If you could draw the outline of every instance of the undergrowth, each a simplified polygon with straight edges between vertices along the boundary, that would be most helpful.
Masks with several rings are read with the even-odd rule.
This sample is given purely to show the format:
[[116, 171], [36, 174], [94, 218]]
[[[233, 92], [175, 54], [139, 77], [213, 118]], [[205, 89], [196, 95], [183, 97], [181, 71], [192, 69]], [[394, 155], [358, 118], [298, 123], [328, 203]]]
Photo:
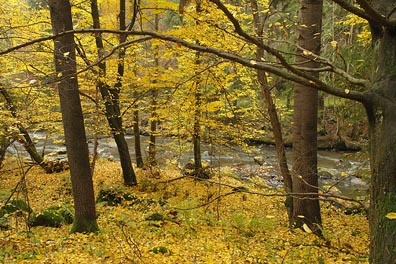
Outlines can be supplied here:
[[[368, 223], [366, 217], [360, 214], [348, 215], [327, 203], [322, 203], [325, 241], [299, 229], [290, 230], [283, 203], [284, 197], [274, 195], [282, 191], [266, 187], [262, 179], [253, 177], [248, 180], [240, 181], [229, 171], [219, 171], [208, 181], [183, 177], [177, 169], [160, 170], [154, 177], [149, 170], [137, 170], [139, 185], [135, 187], [123, 187], [121, 173], [118, 163], [101, 160], [96, 166], [94, 178], [97, 201], [98, 222], [100, 229], [99, 234], [69, 234], [71, 225], [64, 223], [59, 227], [29, 226], [19, 213], [6, 215], [9, 226], [0, 231], [0, 262], [6, 263], [201, 263], [368, 263]], [[69, 172], [47, 174], [39, 168], [32, 168], [25, 177], [30, 206], [34, 212], [42, 212], [49, 208], [68, 208], [73, 203], [70, 189]], [[17, 184], [21, 176], [14, 170], [4, 170], [0, 175], [0, 188], [2, 206], [6, 196]]]

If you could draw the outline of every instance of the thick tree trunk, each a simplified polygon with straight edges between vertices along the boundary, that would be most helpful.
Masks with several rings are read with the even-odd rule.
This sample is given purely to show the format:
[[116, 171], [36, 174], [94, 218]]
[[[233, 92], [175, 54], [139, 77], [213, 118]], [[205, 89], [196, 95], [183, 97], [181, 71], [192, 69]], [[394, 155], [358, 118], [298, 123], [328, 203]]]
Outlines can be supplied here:
[[[98, 230], [96, 219], [96, 215], [94, 193], [92, 177], [90, 167], [88, 146], [86, 137], [82, 111], [78, 88], [78, 83], [76, 73], [76, 58], [74, 40], [74, 34], [68, 34], [61, 37], [54, 39], [54, 55], [56, 72], [60, 78], [58, 86], [67, 154], [69, 163], [74, 201], [75, 217], [71, 232], [94, 232]], [[73, 29], [72, 22], [71, 7], [68, 0], [48, 0], [49, 3], [53, 33], [56, 34]]]
[[[293, 199], [293, 222], [299, 227], [306, 225], [316, 234], [321, 235], [321, 226], [322, 224], [318, 197], [317, 154], [317, 122], [318, 100], [318, 91], [313, 88], [296, 84], [294, 98], [294, 123], [293, 146], [293, 166], [292, 170], [293, 192], [298, 194]], [[301, 66], [314, 68], [318, 66], [309, 56], [310, 52], [315, 54], [319, 54], [321, 41], [321, 25], [323, 0], [300, 0], [298, 35], [298, 45], [307, 51], [298, 50], [299, 55], [295, 62]], [[315, 74], [317, 78], [319, 74]], [[308, 195], [305, 193], [312, 193]]]
[[396, 38], [395, 29], [386, 28], [381, 39], [380, 47], [378, 55], [378, 66], [377, 75], [373, 83], [373, 91], [379, 92], [371, 96], [372, 100], [370, 106], [366, 107], [369, 118], [370, 128], [370, 156], [372, 173], [371, 190], [371, 203], [369, 219], [370, 229], [370, 263], [380, 264], [385, 263], [396, 263], [396, 220], [387, 218], [387, 214], [392, 212], [396, 213], [396, 91]]

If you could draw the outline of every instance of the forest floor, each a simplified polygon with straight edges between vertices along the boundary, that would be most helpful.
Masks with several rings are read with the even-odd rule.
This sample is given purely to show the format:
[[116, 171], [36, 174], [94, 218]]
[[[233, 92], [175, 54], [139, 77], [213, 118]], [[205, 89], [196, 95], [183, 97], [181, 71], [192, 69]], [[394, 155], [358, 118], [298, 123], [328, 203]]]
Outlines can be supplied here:
[[[29, 227], [27, 223], [27, 213], [20, 211], [2, 216], [8, 223], [8, 229], [0, 230], [0, 262], [7, 263], [189, 263], [368, 263], [368, 222], [365, 215], [361, 214], [346, 215], [343, 210], [336, 208], [327, 202], [322, 202], [323, 231], [325, 239], [321, 239], [310, 233], [300, 229], [289, 230], [287, 216], [283, 203], [282, 190], [276, 190], [267, 186], [262, 178], [256, 177], [240, 180], [230, 168], [215, 172], [210, 180], [197, 180], [183, 176], [178, 168], [170, 166], [165, 170], [136, 170], [139, 185], [135, 187], [123, 187], [122, 182], [121, 171], [119, 163], [101, 160], [97, 164], [94, 176], [95, 191], [97, 195], [101, 194], [102, 198], [97, 204], [98, 220], [100, 231], [96, 234], [70, 234], [70, 225], [65, 224], [57, 228], [41, 226]], [[28, 200], [33, 211], [31, 215], [38, 214], [50, 206], [66, 207], [72, 205], [71, 185], [68, 171], [52, 174], [45, 174], [39, 167], [34, 167], [23, 176], [22, 171], [11, 164], [6, 164], [0, 175], [0, 201], [2, 206], [20, 181], [24, 178], [26, 185], [20, 183], [12, 197]]]

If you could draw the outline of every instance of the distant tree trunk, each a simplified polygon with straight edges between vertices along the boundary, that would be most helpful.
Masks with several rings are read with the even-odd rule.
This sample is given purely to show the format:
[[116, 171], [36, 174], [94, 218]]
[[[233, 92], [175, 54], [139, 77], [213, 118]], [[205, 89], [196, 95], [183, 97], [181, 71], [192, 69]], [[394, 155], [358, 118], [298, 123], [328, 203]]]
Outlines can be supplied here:
[[[287, 162], [284, 140], [283, 140], [281, 124], [280, 123], [276, 108], [271, 95], [271, 92], [265, 72], [261, 70], [257, 70], [257, 76], [261, 89], [264, 98], [272, 128], [273, 133], [276, 147], [278, 161], [279, 165], [279, 169], [284, 182], [285, 189], [287, 193], [292, 193], [292, 181], [291, 174], [288, 167]], [[263, 41], [263, 28], [265, 21], [265, 17], [262, 22], [260, 20], [259, 9], [258, 5], [257, 0], [251, 0], [251, 5], [253, 14], [255, 31], [259, 40]], [[289, 218], [290, 224], [292, 219], [293, 207], [293, 200], [291, 196], [288, 196], [286, 199], [285, 204]], [[261, 48], [256, 48], [256, 57], [259, 62], [264, 56], [264, 50]]]
[[[194, 166], [194, 175], [197, 177], [205, 177], [202, 168], [201, 143], [201, 127], [200, 129], [201, 123], [201, 100], [202, 95], [200, 86], [201, 86], [200, 76], [196, 76], [197, 80], [194, 83], [194, 107], [193, 140], [193, 144]], [[198, 13], [202, 12], [201, 7], [201, 0], [196, 0], [196, 12]], [[196, 55], [195, 64], [197, 65], [201, 64], [200, 54], [197, 50]], [[200, 22], [196, 21], [197, 25]], [[197, 45], [200, 42], [197, 40]]]
[[156, 98], [158, 95], [157, 89], [152, 91], [151, 110], [150, 133], [149, 147], [148, 156], [149, 163], [152, 167], [153, 166], [157, 165], [156, 156], [156, 143], [157, 123], [158, 123], [156, 110], [157, 112], [157, 100]]
[[[67, 154], [69, 163], [74, 201], [75, 217], [71, 232], [96, 232], [98, 228], [96, 220], [96, 215], [94, 193], [92, 177], [90, 167], [88, 146], [85, 131], [83, 116], [78, 88], [78, 82], [76, 74], [76, 59], [74, 39], [74, 34], [70, 33], [58, 38], [54, 39], [54, 58], [56, 71], [60, 77], [58, 87]], [[48, 0], [50, 10], [53, 33], [56, 34], [73, 29], [70, 1], [66, 0]]]
[[[137, 167], [139, 168], [143, 168], [144, 166], [141, 144], [140, 130], [139, 117], [139, 112], [136, 108], [133, 112], [133, 116], [134, 124], [133, 122], [134, 138], [135, 148], [135, 152]], [[134, 97], [137, 98], [137, 93], [138, 92], [134, 91]]]
[[[139, 109], [139, 104], [138, 100], [139, 96], [138, 88], [136, 84], [133, 84], [131, 88], [132, 90], [132, 95], [135, 101], [134, 106], [133, 104], [134, 109], [132, 113], [133, 115], [133, 131], [134, 143], [135, 153], [136, 163], [138, 168], [143, 168], [144, 164], [142, 152], [141, 138], [140, 131], [140, 123], [139, 112], [138, 107]], [[136, 69], [135, 71], [135, 75], [137, 75]]]
[[[293, 197], [293, 221], [298, 228], [305, 224], [315, 233], [321, 236], [322, 225], [318, 195], [317, 154], [317, 123], [318, 101], [318, 91], [314, 88], [296, 84], [294, 96], [294, 119], [293, 148], [293, 167], [292, 169], [293, 193], [299, 193]], [[300, 66], [312, 68], [318, 67], [318, 64], [309, 57], [310, 52], [316, 54], [320, 54], [321, 36], [322, 10], [323, 0], [300, 0], [297, 44], [307, 51], [300, 50], [295, 62]], [[318, 77], [318, 73], [314, 73]], [[312, 193], [309, 195], [304, 193]]]
[[[133, 118], [134, 122], [133, 125], [134, 135], [135, 151], [136, 163], [138, 168], [143, 168], [144, 164], [142, 152], [140, 129], [139, 113], [138, 106], [139, 108], [138, 102], [134, 105]], [[139, 10], [139, 0], [134, 0], [133, 3], [133, 16], [131, 20], [131, 22], [128, 29], [132, 29], [136, 20], [137, 14]], [[139, 92], [137, 91], [137, 87], [135, 84], [133, 87], [133, 96], [137, 102], [138, 95], [139, 97]], [[135, 75], [137, 75], [136, 69], [135, 71]]]
[[[123, 59], [125, 55], [125, 50], [122, 50], [120, 55], [118, 67], [118, 81], [114, 88], [110, 87], [104, 80], [106, 75], [106, 62], [99, 62], [99, 76], [97, 83], [97, 87], [101, 94], [105, 104], [105, 114], [115, 141], [117, 145], [121, 165], [123, 173], [124, 184], [128, 186], [136, 185], [137, 183], [135, 172], [134, 172], [130, 156], [128, 145], [125, 139], [125, 136], [122, 124], [122, 120], [119, 103], [119, 95], [122, 84], [121, 76], [123, 75]], [[94, 28], [100, 29], [99, 10], [98, 12], [97, 0], [92, 0], [91, 5], [93, 24]], [[120, 16], [120, 28], [125, 31], [125, 1], [120, 0], [121, 7]], [[102, 39], [100, 34], [98, 33], [95, 37], [99, 58], [103, 57], [103, 50], [104, 48]], [[126, 37], [120, 37], [120, 42], [124, 42]], [[122, 18], [124, 22], [121, 22]]]
[[[122, 124], [122, 119], [119, 104], [119, 96], [122, 85], [122, 78], [124, 74], [124, 68], [125, 48], [121, 48], [118, 54], [117, 81], [113, 87], [109, 91], [111, 95], [111, 101], [113, 105], [117, 105], [115, 116], [118, 125], [117, 128], [119, 130], [114, 131], [114, 137], [118, 148], [120, 159], [121, 164], [123, 172], [124, 182], [125, 185], [136, 185], [137, 181], [136, 177], [131, 161], [128, 145], [126, 141]], [[125, 5], [125, 0], [120, 0], [119, 28], [121, 30], [126, 30], [125, 19], [125, 14], [126, 10]], [[120, 35], [119, 43], [122, 43], [126, 41], [127, 35]]]
[[[201, 98], [200, 83], [201, 82], [197, 81], [194, 84], [195, 88], [194, 89], [194, 100], [195, 98], [194, 104], [193, 137], [193, 143], [194, 171], [194, 175], [197, 177], [201, 177], [202, 171], [201, 147], [201, 127], [200, 129], [201, 124], [200, 119], [201, 121]], [[196, 57], [199, 57], [198, 53]]]
[[[157, 100], [158, 92], [157, 87], [153, 87], [153, 89], [151, 92], [151, 110], [150, 127], [150, 131], [149, 152], [148, 150], [149, 158], [149, 163], [153, 166], [157, 164], [156, 159], [156, 138], [158, 118], [157, 117]], [[159, 63], [159, 56], [158, 47], [157, 47], [154, 52], [154, 63], [155, 71], [158, 71]], [[154, 20], [155, 18], [154, 25], [154, 30], [158, 31], [159, 29], [159, 18], [158, 14], [156, 14]], [[151, 81], [154, 83], [154, 84], [158, 82], [155, 79]]]

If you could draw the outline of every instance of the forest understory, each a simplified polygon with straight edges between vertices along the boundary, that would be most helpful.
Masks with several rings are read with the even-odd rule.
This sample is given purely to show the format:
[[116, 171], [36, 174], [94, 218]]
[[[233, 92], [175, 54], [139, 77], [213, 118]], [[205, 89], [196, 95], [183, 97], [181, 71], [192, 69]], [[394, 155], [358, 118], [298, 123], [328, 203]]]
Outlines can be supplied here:
[[20, 168], [15, 162], [6, 162], [0, 177], [0, 194], [2, 203], [9, 198], [15, 210], [4, 214], [6, 207], [2, 204], [0, 246], [0, 262], [5, 263], [368, 263], [368, 221], [364, 213], [346, 214], [343, 209], [334, 207], [330, 202], [322, 202], [323, 229], [324, 239], [318, 238], [307, 229], [289, 229], [285, 207], [283, 190], [270, 188], [261, 177], [252, 177], [241, 180], [230, 167], [211, 171], [213, 176], [210, 180], [198, 180], [183, 175], [177, 167], [136, 169], [139, 179], [139, 185], [135, 187], [123, 187], [121, 177], [121, 170], [116, 162], [99, 160], [96, 166], [94, 181], [100, 231], [96, 234], [69, 233], [73, 212], [73, 202], [69, 171], [47, 174], [37, 166], [29, 170]]

